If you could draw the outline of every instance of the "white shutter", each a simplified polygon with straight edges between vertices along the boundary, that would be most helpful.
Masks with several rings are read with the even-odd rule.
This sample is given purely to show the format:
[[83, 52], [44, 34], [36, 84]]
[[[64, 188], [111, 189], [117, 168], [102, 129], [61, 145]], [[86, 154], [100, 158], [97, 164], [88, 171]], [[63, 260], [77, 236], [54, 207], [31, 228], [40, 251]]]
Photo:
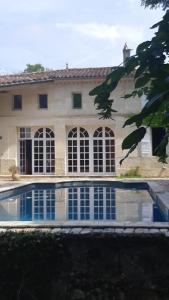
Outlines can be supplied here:
[[[152, 133], [151, 128], [148, 128], [146, 133], [144, 137], [141, 142], [141, 155], [142, 157], [147, 156], [149, 157], [152, 156]], [[146, 97], [144, 94], [141, 98], [141, 104], [142, 108], [143, 108], [147, 101]]]
[[141, 155], [142, 157], [147, 156], [149, 157], [152, 156], [152, 137], [151, 130], [152, 129], [148, 128], [146, 133], [144, 137], [141, 142]]

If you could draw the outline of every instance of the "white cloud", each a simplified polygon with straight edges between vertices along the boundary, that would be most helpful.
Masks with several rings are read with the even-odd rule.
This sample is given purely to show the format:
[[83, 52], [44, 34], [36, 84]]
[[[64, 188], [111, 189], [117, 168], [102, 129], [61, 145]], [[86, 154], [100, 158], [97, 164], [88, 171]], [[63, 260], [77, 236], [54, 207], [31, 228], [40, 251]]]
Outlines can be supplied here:
[[90, 37], [97, 39], [105, 39], [113, 42], [116, 40], [123, 40], [136, 43], [143, 39], [144, 33], [142, 28], [141, 27], [137, 27], [120, 25], [109, 25], [107, 24], [89, 23], [84, 24], [80, 23], [56, 23], [56, 27], [63, 30], [69, 30], [74, 31], [87, 36]]

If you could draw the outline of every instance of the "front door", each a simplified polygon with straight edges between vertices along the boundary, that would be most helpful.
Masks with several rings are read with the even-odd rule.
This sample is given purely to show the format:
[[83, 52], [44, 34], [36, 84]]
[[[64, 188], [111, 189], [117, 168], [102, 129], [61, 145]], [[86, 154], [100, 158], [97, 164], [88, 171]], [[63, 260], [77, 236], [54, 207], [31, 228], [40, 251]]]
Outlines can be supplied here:
[[21, 174], [26, 174], [31, 175], [32, 173], [32, 141], [31, 139], [27, 140], [28, 139], [22, 139], [24, 140], [20, 140], [20, 170]]

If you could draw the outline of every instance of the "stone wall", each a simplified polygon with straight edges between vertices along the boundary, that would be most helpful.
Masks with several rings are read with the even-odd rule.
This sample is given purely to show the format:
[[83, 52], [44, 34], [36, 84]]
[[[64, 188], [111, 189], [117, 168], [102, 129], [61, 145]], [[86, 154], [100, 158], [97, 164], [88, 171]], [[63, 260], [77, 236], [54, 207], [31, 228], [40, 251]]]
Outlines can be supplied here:
[[15, 166], [16, 164], [16, 163], [15, 159], [0, 159], [0, 174], [7, 175], [9, 175], [10, 174], [9, 169], [11, 166]]
[[118, 163], [117, 171], [117, 175], [124, 175], [129, 172], [137, 168], [138, 171], [138, 175], [140, 175], [144, 177], [155, 178], [156, 177], [164, 178], [169, 176], [169, 165], [160, 163], [156, 157], [152, 156], [150, 157], [130, 157], [126, 159], [123, 163], [121, 167], [120, 166]]

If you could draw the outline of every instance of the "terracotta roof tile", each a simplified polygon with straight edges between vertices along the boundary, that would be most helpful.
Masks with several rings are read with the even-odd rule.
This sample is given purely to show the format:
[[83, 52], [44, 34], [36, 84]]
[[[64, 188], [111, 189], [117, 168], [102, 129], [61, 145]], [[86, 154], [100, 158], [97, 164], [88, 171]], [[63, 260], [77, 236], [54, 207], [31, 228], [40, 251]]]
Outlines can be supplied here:
[[19, 74], [5, 75], [0, 75], [0, 87], [10, 86], [22, 84], [36, 83], [45, 82], [51, 82], [55, 80], [68, 79], [86, 79], [103, 78], [107, 76], [115, 67], [102, 67], [100, 68], [80, 68], [56, 70], [40, 72], [28, 73], [24, 72]]

